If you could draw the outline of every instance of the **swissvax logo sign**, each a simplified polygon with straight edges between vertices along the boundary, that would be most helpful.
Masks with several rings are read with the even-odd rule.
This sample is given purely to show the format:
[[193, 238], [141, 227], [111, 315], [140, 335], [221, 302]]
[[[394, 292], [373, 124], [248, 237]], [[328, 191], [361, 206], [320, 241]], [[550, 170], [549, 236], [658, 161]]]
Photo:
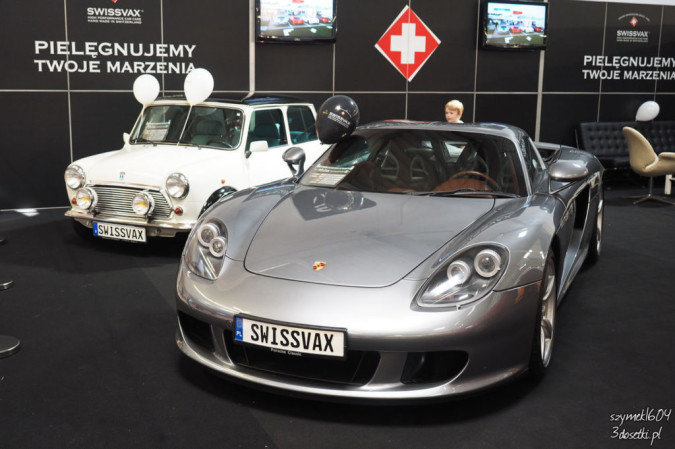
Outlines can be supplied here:
[[650, 31], [644, 29], [643, 27], [651, 22], [650, 18], [640, 13], [629, 13], [618, 18], [619, 25], [616, 36], [616, 41], [622, 43], [649, 43]]
[[90, 6], [86, 7], [87, 23], [114, 24], [121, 24], [138, 25], [142, 24], [142, 18], [143, 10], [123, 6], [121, 0], [108, 0], [104, 6]]

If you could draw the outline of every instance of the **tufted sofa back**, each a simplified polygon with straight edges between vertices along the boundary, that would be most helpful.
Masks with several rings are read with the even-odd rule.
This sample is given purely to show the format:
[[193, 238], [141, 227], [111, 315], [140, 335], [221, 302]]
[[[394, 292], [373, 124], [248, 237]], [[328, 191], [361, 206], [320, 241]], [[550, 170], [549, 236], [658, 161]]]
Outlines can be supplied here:
[[628, 126], [638, 130], [650, 142], [656, 153], [675, 151], [675, 121], [653, 121], [651, 122], [588, 122], [580, 123], [577, 130], [577, 144], [579, 148], [594, 154], [607, 169], [630, 169], [628, 150], [627, 144], [622, 133], [622, 127]]

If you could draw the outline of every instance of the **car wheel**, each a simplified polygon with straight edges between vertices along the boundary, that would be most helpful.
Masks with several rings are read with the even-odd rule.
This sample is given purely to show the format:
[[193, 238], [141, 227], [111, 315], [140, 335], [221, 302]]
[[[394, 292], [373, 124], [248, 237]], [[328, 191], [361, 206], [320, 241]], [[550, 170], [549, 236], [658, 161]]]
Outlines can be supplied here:
[[603, 233], [604, 211], [604, 201], [602, 189], [599, 194], [599, 199], [595, 225], [591, 238], [589, 242], [589, 246], [586, 261], [589, 264], [594, 264], [599, 258], [601, 251]]
[[538, 304], [536, 324], [534, 333], [529, 366], [529, 372], [534, 377], [539, 377], [543, 375], [551, 360], [555, 333], [557, 300], [557, 277], [555, 263], [552, 252], [550, 252], [546, 260]]
[[93, 239], [93, 233], [92, 229], [85, 226], [73, 219], [72, 223], [73, 229], [76, 234], [81, 238], [87, 240]]

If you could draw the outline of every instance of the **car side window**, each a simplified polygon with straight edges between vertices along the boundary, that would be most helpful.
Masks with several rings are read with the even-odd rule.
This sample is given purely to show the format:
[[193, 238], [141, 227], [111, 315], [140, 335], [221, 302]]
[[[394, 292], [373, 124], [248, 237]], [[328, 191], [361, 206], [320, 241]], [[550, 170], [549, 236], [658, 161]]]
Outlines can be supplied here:
[[531, 139], [526, 138], [523, 146], [524, 150], [524, 158], [526, 163], [526, 167], [531, 180], [535, 180], [545, 169], [545, 167], [534, 144]]
[[254, 111], [252, 117], [249, 128], [249, 142], [258, 141], [267, 141], [269, 147], [273, 147], [287, 144], [287, 135], [282, 112], [280, 109], [272, 109], [268, 110], [260, 110]]
[[309, 107], [303, 106], [290, 106], [287, 111], [288, 122], [291, 140], [293, 144], [305, 142], [318, 139], [316, 132], [315, 119], [313, 114]]

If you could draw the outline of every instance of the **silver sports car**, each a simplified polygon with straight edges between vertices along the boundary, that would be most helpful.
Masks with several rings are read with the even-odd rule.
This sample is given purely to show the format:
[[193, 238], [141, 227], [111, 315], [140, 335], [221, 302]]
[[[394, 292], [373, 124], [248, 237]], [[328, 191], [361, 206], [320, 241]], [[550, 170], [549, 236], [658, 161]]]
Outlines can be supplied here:
[[[583, 264], [595, 262], [600, 253], [603, 224], [602, 165], [590, 154], [567, 146], [534, 143], [521, 129], [501, 124], [461, 124], [396, 121], [379, 122], [356, 128], [346, 109], [323, 103], [316, 128], [323, 142], [334, 143], [320, 159], [303, 173], [303, 151], [290, 148], [283, 157], [295, 173], [289, 180], [234, 193], [215, 204], [196, 225], [186, 243], [177, 280], [178, 346], [187, 356], [229, 378], [259, 387], [296, 394], [340, 398], [396, 400], [442, 398], [473, 392], [514, 379], [521, 374], [542, 375], [550, 363], [556, 328], [556, 308]], [[350, 128], [335, 138], [335, 127]]]

